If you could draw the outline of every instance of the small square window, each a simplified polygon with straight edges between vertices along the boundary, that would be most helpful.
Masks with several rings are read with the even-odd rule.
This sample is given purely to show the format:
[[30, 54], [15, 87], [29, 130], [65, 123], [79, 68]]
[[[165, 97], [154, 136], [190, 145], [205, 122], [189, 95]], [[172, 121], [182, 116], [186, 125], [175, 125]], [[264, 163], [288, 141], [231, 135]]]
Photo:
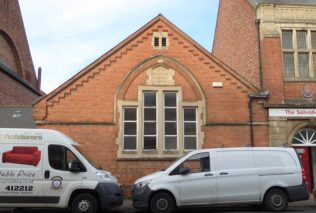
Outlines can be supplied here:
[[154, 92], [148, 92], [144, 93], [144, 106], [149, 107], [155, 107], [156, 105], [156, 93]]
[[294, 54], [292, 53], [283, 53], [283, 61], [284, 73], [285, 77], [294, 77]]
[[149, 150], [156, 149], [156, 136], [145, 136], [144, 139], [144, 148], [145, 150]]
[[299, 71], [300, 77], [301, 77], [305, 78], [309, 76], [309, 67], [308, 54], [306, 53], [299, 53], [298, 56], [298, 61]]
[[137, 141], [136, 143], [137, 137], [135, 136], [124, 136], [124, 150], [136, 150], [137, 148]]
[[167, 45], [167, 38], [165, 37], [160, 38], [162, 39], [162, 47], [166, 47]]
[[152, 38], [152, 43], [151, 43], [154, 49], [159, 50], [157, 49], [164, 50], [168, 49], [169, 43], [168, 37], [168, 33], [166, 32], [154, 32]]
[[154, 45], [155, 47], [159, 47], [159, 37], [155, 37], [154, 40]]
[[305, 49], [307, 48], [306, 37], [307, 32], [305, 31], [297, 31], [297, 48], [300, 49]]
[[316, 31], [312, 31], [311, 33], [312, 45], [312, 49], [316, 49]]
[[285, 49], [291, 49], [293, 48], [292, 41], [292, 33], [294, 33], [290, 30], [284, 30], [286, 31], [282, 31], [282, 48]]

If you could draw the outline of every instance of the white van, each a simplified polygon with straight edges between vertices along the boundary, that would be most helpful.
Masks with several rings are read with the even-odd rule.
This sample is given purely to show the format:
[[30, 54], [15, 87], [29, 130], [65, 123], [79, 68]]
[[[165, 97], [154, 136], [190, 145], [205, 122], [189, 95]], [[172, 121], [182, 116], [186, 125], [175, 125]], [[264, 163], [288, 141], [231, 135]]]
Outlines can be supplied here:
[[294, 149], [290, 148], [243, 148], [224, 148], [193, 151], [178, 160], [165, 170], [154, 173], [141, 178], [136, 181], [133, 190], [133, 207], [141, 209], [149, 209], [155, 213], [171, 213], [175, 207], [181, 207], [199, 205], [203, 206], [208, 205], [247, 204], [264, 205], [271, 211], [282, 211], [286, 210], [289, 202], [303, 200], [307, 200], [309, 196], [305, 182], [302, 177], [302, 171], [299, 159]]
[[72, 212], [77, 213], [83, 212], [88, 213], [93, 213], [100, 209], [107, 209], [123, 204], [123, 194], [120, 185], [115, 177], [109, 172], [100, 170], [94, 167], [82, 154], [77, 143], [65, 135], [55, 130], [33, 129], [0, 129], [0, 151], [1, 155], [0, 170], [0, 207], [44, 207], [71, 208]]

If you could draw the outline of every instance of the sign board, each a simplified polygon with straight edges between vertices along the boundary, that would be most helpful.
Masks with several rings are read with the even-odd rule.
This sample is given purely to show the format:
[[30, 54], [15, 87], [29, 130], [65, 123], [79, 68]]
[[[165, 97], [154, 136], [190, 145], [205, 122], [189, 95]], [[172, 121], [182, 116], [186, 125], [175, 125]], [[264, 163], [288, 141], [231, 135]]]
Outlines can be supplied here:
[[302, 117], [307, 118], [305, 117], [312, 118], [316, 118], [316, 108], [270, 108], [269, 111], [269, 117], [282, 117], [297, 118]]

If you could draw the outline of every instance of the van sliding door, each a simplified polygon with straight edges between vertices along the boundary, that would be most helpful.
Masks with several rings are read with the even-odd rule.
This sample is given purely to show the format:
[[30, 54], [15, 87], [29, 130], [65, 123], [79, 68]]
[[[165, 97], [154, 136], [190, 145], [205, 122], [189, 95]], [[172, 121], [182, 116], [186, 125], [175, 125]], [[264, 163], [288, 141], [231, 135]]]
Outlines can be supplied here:
[[242, 150], [238, 151], [232, 150], [228, 150], [226, 151], [220, 151], [216, 152], [216, 169], [218, 188], [218, 195], [219, 203], [249, 202], [255, 202], [259, 200], [259, 181], [258, 172], [255, 166], [253, 151]]

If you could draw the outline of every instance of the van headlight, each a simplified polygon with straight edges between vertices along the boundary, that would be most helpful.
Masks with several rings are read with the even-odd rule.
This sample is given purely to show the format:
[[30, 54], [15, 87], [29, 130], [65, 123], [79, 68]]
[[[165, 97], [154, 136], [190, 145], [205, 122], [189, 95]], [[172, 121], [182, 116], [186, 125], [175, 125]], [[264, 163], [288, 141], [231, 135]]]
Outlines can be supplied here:
[[113, 176], [110, 172], [102, 171], [103, 170], [99, 170], [96, 172], [97, 176], [98, 176], [103, 179], [110, 179], [114, 181], [115, 182], [117, 182], [117, 178]]
[[143, 190], [152, 180], [153, 179], [148, 179], [150, 180], [143, 181], [136, 184], [135, 183], [135, 188], [133, 188], [137, 191]]

